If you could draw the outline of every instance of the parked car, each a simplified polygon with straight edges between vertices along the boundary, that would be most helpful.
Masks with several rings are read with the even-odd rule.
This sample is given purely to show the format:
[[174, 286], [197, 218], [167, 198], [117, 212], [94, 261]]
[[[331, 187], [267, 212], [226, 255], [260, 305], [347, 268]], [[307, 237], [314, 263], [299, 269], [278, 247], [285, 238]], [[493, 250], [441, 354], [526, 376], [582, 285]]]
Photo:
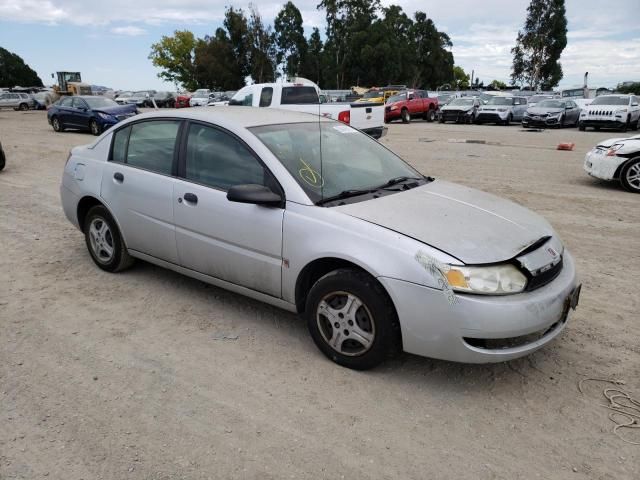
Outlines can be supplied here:
[[194, 92], [190, 100], [190, 107], [203, 106], [207, 106], [211, 98], [212, 92], [208, 89], [199, 89]]
[[1, 172], [4, 168], [6, 164], [6, 156], [1, 143], [0, 144], [0, 170]]
[[380, 105], [364, 103], [334, 103], [320, 104], [319, 98], [320, 90], [316, 84], [310, 81], [298, 78], [296, 82], [255, 84], [244, 87], [235, 94], [229, 102], [229, 106], [250, 106], [262, 108], [274, 108], [309, 113], [337, 120], [354, 127], [375, 138], [380, 138], [387, 133], [387, 129], [384, 125], [384, 106]]
[[540, 216], [516, 204], [490, 194], [422, 175], [374, 139], [342, 123], [303, 113], [266, 108], [222, 107], [185, 112], [169, 111], [147, 114], [123, 122], [91, 145], [73, 148], [64, 169], [61, 188], [62, 205], [68, 220], [83, 232], [90, 256], [98, 267], [111, 273], [126, 269], [137, 258], [300, 314], [305, 319], [314, 342], [325, 355], [338, 364], [357, 369], [372, 368], [397, 349], [420, 355], [470, 363], [500, 362], [526, 355], [546, 345], [561, 333], [580, 292], [573, 258], [551, 226]]
[[45, 110], [52, 104], [57, 100], [58, 96], [55, 92], [49, 91], [43, 91], [32, 94], [32, 97], [34, 101], [34, 109], [39, 110]]
[[112, 100], [103, 97], [93, 96], [73, 96], [64, 97], [50, 107], [47, 112], [48, 121], [56, 132], [61, 132], [68, 128], [75, 129], [88, 130], [94, 135], [99, 135], [105, 130], [121, 121], [137, 114], [137, 109], [135, 105], [119, 105]]
[[401, 119], [403, 123], [409, 123], [412, 118], [420, 117], [430, 122], [435, 120], [438, 107], [438, 98], [430, 98], [427, 91], [419, 90], [407, 90], [389, 98], [385, 107], [385, 122], [390, 122], [397, 119]]
[[487, 102], [478, 109], [475, 121], [476, 124], [489, 123], [493, 123], [507, 125], [514, 121], [521, 121], [527, 108], [527, 101], [526, 97], [512, 96], [492, 96]]
[[544, 100], [537, 103], [535, 107], [529, 107], [525, 113], [522, 120], [522, 126], [526, 128], [529, 127], [552, 127], [577, 126], [581, 109], [574, 101], [566, 99], [553, 99], [551, 100]]
[[614, 128], [619, 130], [625, 132], [629, 129], [637, 130], [640, 122], [640, 100], [638, 96], [632, 95], [603, 95], [595, 98], [587, 107], [582, 110], [579, 120], [579, 128], [582, 132], [588, 127], [592, 127], [598, 130], [601, 128]]
[[439, 117], [439, 122], [444, 123], [447, 121], [453, 121], [457, 123], [473, 123], [474, 121], [481, 103], [478, 98], [468, 97], [454, 98], [446, 105], [440, 108]]
[[528, 97], [528, 107], [534, 107], [540, 102], [544, 100], [554, 99], [559, 98], [559, 96], [552, 94], [538, 94]]
[[128, 91], [123, 91], [125, 92], [120, 92], [114, 99], [117, 103], [122, 105], [127, 104], [129, 99], [134, 95], [134, 92]]
[[127, 98], [126, 103], [131, 105], [132, 104], [139, 108], [149, 107], [153, 106], [151, 99], [151, 97], [157, 93], [155, 90], [145, 90], [141, 91], [137, 91], [131, 96]]
[[175, 108], [186, 108], [190, 107], [190, 104], [191, 94], [187, 93], [177, 94], [176, 99]]
[[152, 97], [156, 104], [158, 108], [175, 108], [176, 99], [175, 95], [171, 92], [163, 91], [155, 93]]
[[12, 108], [15, 110], [27, 110], [31, 109], [35, 107], [35, 102], [33, 98], [27, 93], [10, 92], [2, 92], [0, 95], [0, 108]]
[[640, 135], [627, 138], [612, 138], [601, 142], [594, 148], [586, 154], [584, 166], [585, 171], [590, 175], [599, 179], [611, 181], [619, 181], [622, 186], [627, 190], [634, 193], [640, 193]]

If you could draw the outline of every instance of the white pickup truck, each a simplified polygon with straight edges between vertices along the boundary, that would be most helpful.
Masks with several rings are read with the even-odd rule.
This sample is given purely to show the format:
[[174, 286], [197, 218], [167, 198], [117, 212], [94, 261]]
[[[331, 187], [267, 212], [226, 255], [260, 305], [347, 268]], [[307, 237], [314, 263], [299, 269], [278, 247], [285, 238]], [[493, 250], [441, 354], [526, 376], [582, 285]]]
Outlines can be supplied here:
[[360, 130], [374, 138], [378, 139], [386, 134], [387, 129], [384, 125], [384, 104], [375, 105], [364, 103], [320, 103], [319, 88], [312, 82], [307, 81], [300, 83], [269, 83], [249, 85], [239, 90], [229, 101], [229, 105], [237, 105], [283, 109], [316, 114], [340, 121]]

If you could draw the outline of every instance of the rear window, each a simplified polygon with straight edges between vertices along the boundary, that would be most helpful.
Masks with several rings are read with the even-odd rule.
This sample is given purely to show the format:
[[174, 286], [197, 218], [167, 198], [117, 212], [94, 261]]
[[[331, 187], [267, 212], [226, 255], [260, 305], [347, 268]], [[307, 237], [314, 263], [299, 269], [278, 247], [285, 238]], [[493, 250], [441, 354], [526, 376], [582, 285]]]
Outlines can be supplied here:
[[314, 87], [306, 86], [295, 86], [293, 87], [283, 87], [281, 103], [282, 105], [293, 104], [319, 104], [319, 97]]

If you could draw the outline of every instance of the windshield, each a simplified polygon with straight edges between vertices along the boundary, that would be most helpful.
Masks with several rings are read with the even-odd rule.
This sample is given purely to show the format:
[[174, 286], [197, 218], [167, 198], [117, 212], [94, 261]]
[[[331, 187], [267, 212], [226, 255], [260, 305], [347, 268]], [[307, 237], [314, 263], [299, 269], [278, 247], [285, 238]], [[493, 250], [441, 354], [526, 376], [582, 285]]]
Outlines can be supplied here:
[[368, 92], [363, 95], [363, 98], [379, 98], [383, 97], [383, 92], [379, 91], [376, 91], [372, 92]]
[[83, 97], [85, 101], [86, 101], [90, 108], [94, 109], [99, 108], [118, 106], [116, 102], [110, 99], [102, 97]]
[[558, 100], [545, 100], [536, 104], [536, 107], [545, 108], [561, 108], [559, 109], [565, 108], [566, 104], [566, 102]]
[[630, 97], [626, 96], [601, 96], [594, 99], [591, 105], [628, 105]]
[[[250, 128], [251, 132], [276, 156], [307, 194], [314, 203], [352, 189], [358, 190], [379, 186], [396, 177], [422, 178], [422, 175], [412, 168], [396, 155], [368, 136], [349, 126], [336, 122], [301, 123], [270, 125]], [[319, 136], [319, 128], [322, 132], [321, 142]]]
[[488, 100], [487, 105], [512, 105], [512, 98], [510, 97], [504, 97], [494, 96]]
[[388, 98], [387, 103], [393, 103], [403, 101], [407, 100], [406, 99], [406, 94], [397, 94], [399, 95], [394, 95]]
[[131, 98], [146, 98], [146, 97], [148, 94], [148, 92], [137, 92], [131, 96], [133, 97]]
[[549, 96], [543, 95], [534, 95], [529, 98], [529, 103], [536, 103], [544, 101], [543, 100], [551, 99], [554, 97], [550, 95]]
[[471, 98], [460, 98], [452, 100], [449, 104], [451, 106], [472, 106], [474, 102], [475, 101]]
[[208, 98], [209, 96], [209, 94], [205, 92], [197, 92], [192, 96], [195, 98]]

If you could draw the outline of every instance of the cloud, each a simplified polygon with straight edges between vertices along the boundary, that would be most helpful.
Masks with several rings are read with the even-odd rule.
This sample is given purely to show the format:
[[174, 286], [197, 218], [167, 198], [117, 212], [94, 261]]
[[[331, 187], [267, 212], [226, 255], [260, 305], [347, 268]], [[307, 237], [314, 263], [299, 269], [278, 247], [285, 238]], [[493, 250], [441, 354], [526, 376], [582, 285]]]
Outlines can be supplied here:
[[136, 26], [128, 26], [111, 28], [111, 32], [118, 35], [131, 36], [138, 36], [146, 34], [148, 32], [144, 29]]

